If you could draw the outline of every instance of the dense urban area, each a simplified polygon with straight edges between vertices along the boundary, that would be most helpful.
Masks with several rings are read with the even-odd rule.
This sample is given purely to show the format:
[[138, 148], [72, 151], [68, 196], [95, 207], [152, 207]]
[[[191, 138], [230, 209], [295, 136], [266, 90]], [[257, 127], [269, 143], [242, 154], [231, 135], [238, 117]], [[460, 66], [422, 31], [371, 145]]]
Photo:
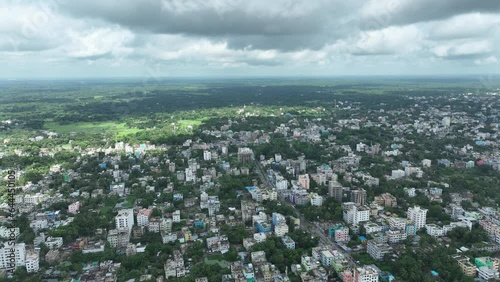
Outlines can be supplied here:
[[2, 173], [0, 216], [0, 268], [3, 274], [0, 281], [166, 281], [225, 282], [334, 281], [355, 282], [400, 281], [497, 281], [500, 267], [500, 101], [498, 89], [477, 88], [454, 81], [414, 81], [259, 81], [209, 82], [151, 85], [116, 82], [31, 84], [22, 87], [16, 82], [3, 84], [0, 111], [0, 169]]

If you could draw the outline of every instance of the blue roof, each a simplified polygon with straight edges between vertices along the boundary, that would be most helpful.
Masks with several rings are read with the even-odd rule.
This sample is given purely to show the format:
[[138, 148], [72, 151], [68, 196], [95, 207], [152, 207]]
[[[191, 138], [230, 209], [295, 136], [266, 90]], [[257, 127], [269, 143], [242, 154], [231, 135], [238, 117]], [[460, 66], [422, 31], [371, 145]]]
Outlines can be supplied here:
[[249, 192], [257, 189], [257, 187], [255, 186], [250, 186], [246, 187], [247, 191], [249, 191]]
[[367, 238], [363, 236], [359, 236], [358, 238], [362, 241], [366, 241], [367, 239]]
[[433, 270], [432, 269], [431, 274], [434, 276], [438, 276], [439, 275], [438, 272], [437, 272]]

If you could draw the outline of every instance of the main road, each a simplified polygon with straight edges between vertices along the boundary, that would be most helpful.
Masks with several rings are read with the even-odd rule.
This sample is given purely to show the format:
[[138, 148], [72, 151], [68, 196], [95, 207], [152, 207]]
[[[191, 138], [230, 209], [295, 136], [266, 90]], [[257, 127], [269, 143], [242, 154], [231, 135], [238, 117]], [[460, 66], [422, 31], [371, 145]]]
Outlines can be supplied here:
[[[294, 209], [300, 220], [301, 228], [306, 230], [313, 235], [319, 237], [319, 241], [321, 245], [326, 245], [332, 247], [343, 254], [348, 263], [351, 268], [357, 267], [357, 265], [349, 253], [348, 253], [341, 248], [332, 240], [326, 235], [323, 230], [320, 226], [305, 219], [302, 213], [293, 205], [289, 202], [285, 200], [280, 197], [277, 197], [281, 204], [286, 205]], [[255, 160], [256, 170], [257, 173], [262, 182], [268, 187], [272, 188], [276, 188], [274, 183], [270, 180], [267, 174], [262, 166], [259, 161]]]

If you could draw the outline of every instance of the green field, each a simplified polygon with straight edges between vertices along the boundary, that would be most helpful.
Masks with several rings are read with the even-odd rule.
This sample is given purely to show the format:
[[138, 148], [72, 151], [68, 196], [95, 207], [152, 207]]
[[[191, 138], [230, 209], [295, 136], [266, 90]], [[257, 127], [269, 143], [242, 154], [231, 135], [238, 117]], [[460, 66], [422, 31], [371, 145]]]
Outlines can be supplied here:
[[136, 133], [142, 130], [140, 129], [126, 127], [128, 126], [124, 123], [110, 122], [90, 123], [92, 122], [80, 122], [66, 125], [62, 125], [56, 122], [47, 122], [43, 125], [46, 130], [53, 131], [57, 133], [66, 134], [73, 132], [78, 133], [87, 133], [91, 134], [111, 132], [117, 134], [117, 136], [123, 136]]

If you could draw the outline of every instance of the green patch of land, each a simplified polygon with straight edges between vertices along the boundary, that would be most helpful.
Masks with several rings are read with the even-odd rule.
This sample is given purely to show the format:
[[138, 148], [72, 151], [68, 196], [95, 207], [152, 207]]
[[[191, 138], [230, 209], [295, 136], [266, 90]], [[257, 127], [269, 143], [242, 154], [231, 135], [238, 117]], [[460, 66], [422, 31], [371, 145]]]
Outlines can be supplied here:
[[56, 122], [46, 122], [44, 125], [44, 129], [58, 133], [65, 134], [72, 133], [70, 132], [81, 133], [95, 134], [102, 133], [113, 133], [120, 137], [139, 132], [142, 129], [132, 128], [128, 127], [125, 123], [113, 122], [101, 122], [97, 123], [87, 122], [80, 122], [66, 125], [60, 124]]

